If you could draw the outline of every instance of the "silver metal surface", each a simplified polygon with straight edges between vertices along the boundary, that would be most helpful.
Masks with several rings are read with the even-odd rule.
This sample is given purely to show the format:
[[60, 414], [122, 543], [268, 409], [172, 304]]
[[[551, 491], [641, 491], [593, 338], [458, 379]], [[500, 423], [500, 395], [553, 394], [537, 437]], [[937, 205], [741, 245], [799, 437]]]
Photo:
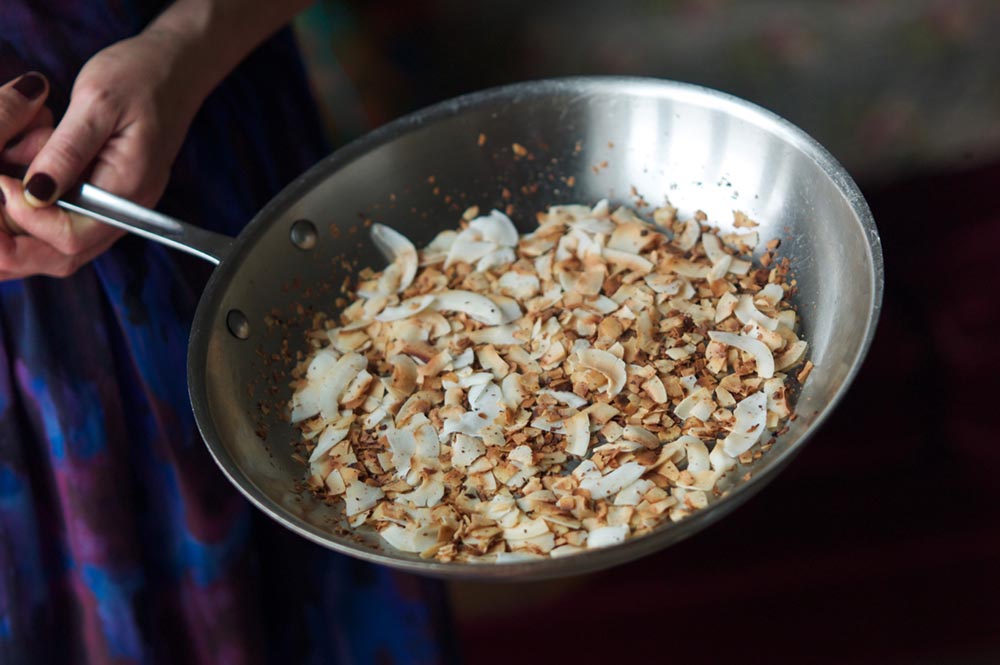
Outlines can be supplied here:
[[68, 193], [55, 203], [60, 207], [81, 214], [188, 253], [218, 265], [226, 255], [232, 243], [232, 238], [185, 223], [153, 210], [144, 207], [89, 184], [85, 184]]
[[[663, 548], [693, 534], [736, 508], [785, 466], [832, 410], [854, 377], [872, 339], [882, 298], [883, 270], [879, 238], [868, 207], [851, 178], [823, 148], [791, 124], [761, 108], [722, 93], [674, 82], [625, 78], [581, 78], [520, 84], [465, 96], [400, 119], [335, 152], [288, 187], [254, 218], [209, 282], [194, 320], [188, 363], [192, 404], [204, 439], [223, 472], [260, 509], [296, 533], [337, 551], [414, 572], [456, 578], [545, 578], [580, 573], [619, 564]], [[354, 267], [385, 265], [365, 231], [365, 220], [386, 223], [419, 244], [429, 241], [439, 230], [455, 226], [466, 206], [507, 207], [523, 232], [532, 229], [535, 212], [555, 203], [592, 202], [605, 197], [635, 204], [634, 190], [654, 207], [668, 198], [686, 214], [702, 208], [713, 222], [730, 229], [733, 210], [742, 210], [760, 222], [763, 241], [781, 238], [781, 254], [790, 258], [798, 288], [796, 299], [815, 370], [798, 397], [798, 417], [761, 462], [736, 472], [729, 493], [693, 517], [617, 546], [562, 559], [499, 565], [445, 564], [394, 551], [370, 532], [340, 533], [341, 512], [292, 489], [306, 468], [292, 457], [293, 430], [280, 415], [290, 395], [287, 375], [297, 352], [306, 349], [304, 334], [315, 311], [334, 313], [339, 286]], [[314, 221], [319, 231], [314, 249], [302, 253], [288, 241], [291, 227], [300, 218]], [[249, 338], [241, 341], [230, 334], [226, 314], [236, 308], [249, 320]], [[530, 153], [521, 158], [510, 149], [516, 141]]]
[[314, 248], [318, 240], [318, 233], [314, 224], [307, 220], [298, 220], [292, 224], [290, 232], [290, 239], [293, 245], [302, 250], [308, 250]]

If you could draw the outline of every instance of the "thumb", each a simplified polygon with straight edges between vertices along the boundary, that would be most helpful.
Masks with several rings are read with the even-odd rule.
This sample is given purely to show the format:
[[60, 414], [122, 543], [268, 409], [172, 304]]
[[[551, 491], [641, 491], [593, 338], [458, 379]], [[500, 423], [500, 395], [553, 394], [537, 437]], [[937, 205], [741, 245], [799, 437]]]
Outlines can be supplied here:
[[112, 134], [117, 121], [118, 110], [105, 97], [103, 102], [91, 103], [74, 95], [66, 114], [33, 160], [24, 179], [25, 198], [32, 206], [41, 207], [49, 205], [77, 182]]

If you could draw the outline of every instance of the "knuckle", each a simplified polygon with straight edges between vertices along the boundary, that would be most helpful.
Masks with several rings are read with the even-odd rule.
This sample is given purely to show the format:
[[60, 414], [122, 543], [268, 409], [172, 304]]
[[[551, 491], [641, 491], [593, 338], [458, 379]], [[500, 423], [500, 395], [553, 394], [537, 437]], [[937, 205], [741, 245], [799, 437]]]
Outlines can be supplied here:
[[93, 115], [99, 116], [116, 112], [120, 106], [120, 102], [116, 93], [111, 89], [107, 87], [96, 85], [88, 85], [78, 90], [74, 91], [74, 96], [80, 100]]

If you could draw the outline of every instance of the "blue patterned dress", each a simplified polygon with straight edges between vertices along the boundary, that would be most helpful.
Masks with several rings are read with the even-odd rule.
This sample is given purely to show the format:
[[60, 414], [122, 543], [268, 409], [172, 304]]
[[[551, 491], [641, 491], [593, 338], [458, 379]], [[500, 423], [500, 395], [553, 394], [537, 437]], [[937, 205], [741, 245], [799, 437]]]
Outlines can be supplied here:
[[[185, 357], [190, 321], [209, 269], [194, 259], [130, 236], [69, 279], [34, 278], [0, 284], [0, 663], [429, 663], [450, 660], [443, 592], [438, 585], [338, 556], [294, 536], [255, 512], [216, 469], [196, 431], [186, 392]], [[290, 33], [284, 32], [258, 49], [211, 95], [193, 124], [159, 208], [180, 218], [233, 236], [275, 192], [327, 152]], [[120, 0], [1, 0], [0, 5], [0, 82], [32, 69], [46, 73], [52, 84], [50, 103], [59, 117], [78, 69], [96, 50], [140, 31], [163, 3]]]

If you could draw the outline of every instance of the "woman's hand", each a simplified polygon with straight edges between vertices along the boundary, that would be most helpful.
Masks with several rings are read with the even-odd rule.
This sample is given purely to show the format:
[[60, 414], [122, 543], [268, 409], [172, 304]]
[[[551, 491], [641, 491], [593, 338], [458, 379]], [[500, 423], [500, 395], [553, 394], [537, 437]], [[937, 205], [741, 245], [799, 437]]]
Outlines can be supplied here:
[[41, 274], [67, 276], [111, 246], [122, 232], [93, 220], [72, 215], [50, 206], [62, 193], [82, 179], [145, 206], [153, 206], [164, 191], [171, 167], [192, 119], [205, 97], [253, 48], [293, 17], [311, 0], [174, 0], [140, 35], [105, 48], [88, 61], [76, 79], [66, 114], [53, 130], [51, 113], [44, 107], [49, 85], [37, 74], [29, 74], [0, 88], [0, 160], [31, 165], [23, 183], [0, 175], [0, 281]]
[[202, 97], [187, 90], [183, 42], [168, 32], [148, 30], [137, 37], [117, 43], [100, 52], [87, 62], [76, 79], [67, 112], [57, 127], [52, 128], [52, 117], [44, 105], [49, 86], [41, 74], [30, 73], [0, 88], [0, 144], [5, 146], [0, 158], [8, 162], [31, 165], [23, 183], [1, 175], [2, 210], [6, 229], [0, 230], [0, 280], [40, 275], [66, 276], [110, 247], [123, 232], [101, 223], [50, 206], [63, 192], [85, 178], [97, 186], [146, 206], [154, 206], [166, 187], [169, 171]]

